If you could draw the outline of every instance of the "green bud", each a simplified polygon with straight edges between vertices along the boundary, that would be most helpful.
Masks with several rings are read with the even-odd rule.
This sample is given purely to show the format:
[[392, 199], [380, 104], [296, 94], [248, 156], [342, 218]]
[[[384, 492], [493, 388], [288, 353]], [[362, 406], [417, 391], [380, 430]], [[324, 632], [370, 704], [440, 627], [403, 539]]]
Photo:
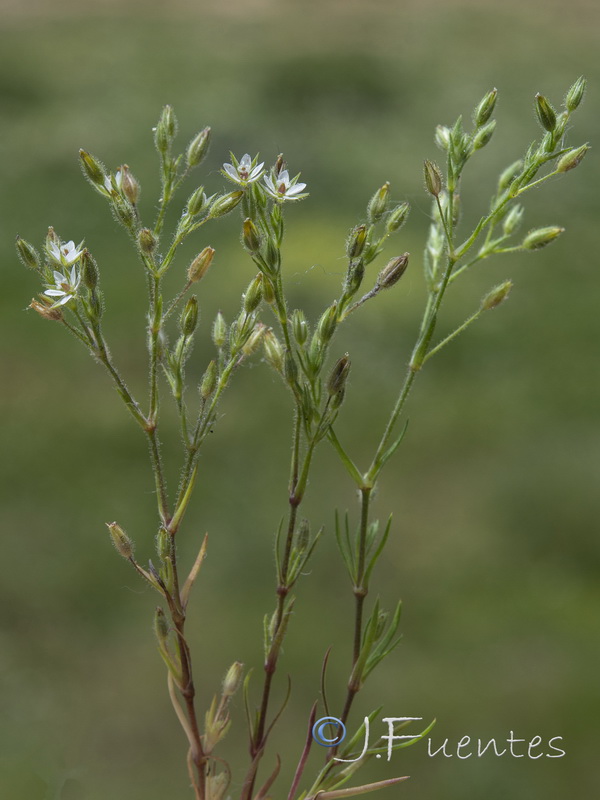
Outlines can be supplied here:
[[219, 311], [213, 324], [212, 333], [213, 342], [217, 348], [222, 348], [225, 343], [227, 335], [227, 328], [225, 320], [221, 312]]
[[213, 359], [209, 364], [202, 378], [200, 386], [200, 394], [203, 400], [207, 400], [213, 393], [216, 387], [218, 376], [218, 372], [216, 363]]
[[298, 370], [296, 362], [292, 354], [289, 350], [286, 349], [284, 357], [284, 376], [287, 383], [291, 385], [295, 384], [298, 376]]
[[552, 226], [531, 231], [525, 238], [522, 245], [525, 249], [536, 250], [544, 247], [556, 239], [560, 234], [564, 232], [564, 228]]
[[40, 258], [37, 252], [33, 246], [23, 239], [18, 236], [16, 238], [16, 246], [18, 255], [23, 264], [28, 268], [37, 269], [40, 267]]
[[284, 363], [283, 358], [283, 348], [275, 335], [271, 329], [267, 329], [263, 335], [263, 343], [266, 359], [278, 372], [283, 372]]
[[408, 266], [409, 258], [409, 253], [405, 253], [400, 256], [391, 259], [385, 267], [381, 271], [377, 279], [377, 286], [383, 289], [390, 288], [398, 282], [405, 272]]
[[201, 186], [194, 191], [188, 200], [187, 205], [187, 211], [191, 216], [195, 216], [201, 213], [206, 208], [207, 202], [207, 198], [204, 192], [204, 188]]
[[116, 219], [126, 228], [131, 228], [135, 220], [135, 216], [133, 208], [129, 202], [118, 195], [113, 195], [112, 202], [112, 206]]
[[187, 301], [180, 318], [181, 329], [185, 337], [192, 336], [197, 326], [198, 320], [198, 302], [196, 297], [192, 296]]
[[99, 274], [96, 262], [87, 249], [83, 250], [81, 257], [81, 273], [83, 282], [88, 289], [94, 290], [98, 284]]
[[568, 111], [572, 113], [577, 109], [583, 99], [586, 88], [586, 79], [582, 76], [580, 76], [571, 87], [568, 92], [565, 99], [565, 105]]
[[243, 674], [243, 664], [239, 662], [234, 662], [227, 672], [223, 684], [222, 694], [224, 698], [231, 697], [236, 693], [241, 685]]
[[308, 326], [304, 314], [301, 310], [296, 309], [293, 313], [291, 318], [292, 330], [297, 343], [301, 347], [306, 343], [309, 332]]
[[107, 524], [113, 543], [118, 553], [125, 559], [131, 559], [134, 553], [133, 542], [116, 522]]
[[524, 214], [524, 207], [518, 204], [511, 208], [503, 222], [503, 233], [507, 236], [509, 236], [519, 228], [522, 222]]
[[562, 156], [559, 160], [556, 167], [556, 171], [560, 173], [566, 172], [578, 166], [581, 162], [590, 148], [586, 143], [578, 148], [574, 148]]
[[328, 380], [327, 389], [330, 396], [336, 395], [341, 389], [345, 388], [350, 369], [350, 359], [348, 353], [347, 353], [338, 360], [333, 368]]
[[243, 244], [250, 253], [256, 253], [260, 250], [261, 242], [260, 235], [253, 221], [249, 218], [244, 220], [243, 227]]
[[359, 257], [363, 252], [366, 242], [367, 232], [365, 224], [354, 227], [347, 241], [346, 248], [346, 254], [349, 259], [354, 259]]
[[264, 300], [269, 304], [275, 303], [275, 291], [274, 286], [270, 279], [262, 274], [262, 291]]
[[353, 296], [359, 289], [364, 277], [365, 270], [364, 261], [360, 258], [350, 262], [344, 286], [345, 294], [348, 296]]
[[220, 196], [212, 203], [209, 213], [209, 217], [215, 218], [223, 216], [233, 210], [239, 203], [244, 195], [244, 191], [236, 191]]
[[171, 556], [171, 548], [172, 542], [171, 537], [165, 528], [161, 526], [156, 538], [156, 547], [157, 553], [162, 562], [167, 561]]
[[249, 285], [243, 297], [243, 304], [244, 310], [247, 314], [251, 314], [259, 306], [263, 296], [262, 293], [262, 275], [258, 274]]
[[189, 281], [193, 283], [201, 280], [207, 272], [213, 260], [215, 251], [213, 247], [207, 246], [201, 252], [192, 262], [188, 268], [187, 275]]
[[275, 241], [269, 237], [266, 243], [265, 260], [269, 268], [272, 272], [276, 272], [279, 270], [281, 262], [281, 252]]
[[482, 126], [476, 133], [473, 138], [473, 146], [475, 150], [481, 149], [488, 144], [492, 137], [496, 126], [496, 120], [491, 120], [491, 121]]
[[192, 168], [200, 164], [204, 158], [208, 150], [211, 131], [210, 127], [206, 127], [194, 137], [188, 146], [186, 154], [186, 160], [188, 168]]
[[553, 132], [556, 126], [556, 113], [555, 111], [547, 99], [539, 93], [535, 95], [536, 112], [541, 125], [547, 132]]
[[387, 181], [381, 188], [376, 191], [369, 202], [367, 209], [367, 214], [370, 225], [379, 221], [387, 209], [390, 193], [390, 185]]
[[154, 631], [160, 646], [165, 648], [169, 633], [169, 624], [162, 608], [157, 607], [154, 619], [154, 626], [153, 624]]
[[490, 118], [494, 110], [497, 98], [497, 89], [495, 88], [485, 95], [476, 108], [474, 114], [474, 121], [477, 127], [479, 128], [485, 125]]
[[512, 281], [508, 280], [495, 288], [484, 297], [481, 304], [481, 310], [490, 310], [498, 306], [506, 300], [513, 285]]
[[408, 216], [410, 210], [410, 206], [408, 202], [403, 202], [391, 211], [386, 221], [386, 232], [390, 234], [400, 229], [405, 222]]
[[95, 187], [100, 188], [106, 193], [104, 182], [106, 175], [103, 165], [95, 157], [80, 148], [79, 152], [80, 162], [85, 176]]
[[344, 400], [345, 396], [345, 388], [341, 388], [332, 398], [330, 406], [333, 411], [337, 411], [341, 406]]
[[523, 170], [523, 160], [517, 160], [504, 169], [499, 178], [498, 187], [499, 191], [504, 191], [510, 186], [513, 181]]
[[168, 151], [171, 143], [176, 133], [177, 123], [172, 107], [168, 105], [163, 108], [157, 125], [155, 129], [155, 144], [158, 151], [164, 156]]
[[442, 188], [442, 175], [438, 166], [430, 160], [425, 160], [424, 165], [424, 177], [427, 191], [433, 196], [438, 197]]
[[450, 144], [450, 129], [447, 127], [442, 125], [438, 125], [435, 130], [435, 142], [438, 147], [444, 151], [448, 151]]
[[329, 342], [333, 335], [337, 326], [338, 320], [338, 315], [337, 300], [329, 307], [328, 307], [319, 320], [317, 327], [317, 335], [320, 340], [325, 343]]
[[257, 323], [254, 327], [243, 346], [242, 351], [245, 356], [249, 356], [256, 352], [266, 330], [266, 326], [261, 323]]

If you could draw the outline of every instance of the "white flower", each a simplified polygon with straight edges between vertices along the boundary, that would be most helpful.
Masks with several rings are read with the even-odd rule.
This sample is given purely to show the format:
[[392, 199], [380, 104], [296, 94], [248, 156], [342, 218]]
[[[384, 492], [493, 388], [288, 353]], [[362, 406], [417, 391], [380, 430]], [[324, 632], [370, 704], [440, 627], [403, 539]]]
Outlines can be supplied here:
[[60, 265], [67, 267], [78, 261], [82, 253], [82, 243], [77, 248], [72, 240], [66, 243], [58, 243], [52, 240], [48, 244], [47, 251], [50, 258]]
[[57, 298], [53, 304], [52, 308], [63, 305], [76, 297], [81, 278], [76, 266], [73, 266], [70, 271], [66, 269], [64, 274], [55, 270], [53, 273], [55, 284], [50, 288], [45, 290], [44, 294], [50, 297]]
[[258, 180], [263, 173], [264, 162], [256, 165], [257, 157], [253, 160], [249, 154], [245, 154], [239, 161], [231, 153], [232, 163], [224, 163], [222, 173], [229, 179], [235, 183], [243, 187]]
[[118, 168], [114, 176], [109, 174], [105, 176], [104, 181], [104, 186], [110, 195], [116, 190], [116, 191], [120, 192], [122, 187], [122, 172], [120, 168]]
[[302, 194], [302, 190], [306, 187], [306, 183], [297, 183], [299, 175], [290, 180], [288, 171], [283, 169], [275, 179], [269, 175], [264, 177], [264, 181], [267, 193], [278, 201], [293, 200], [301, 199], [307, 196], [307, 193]]

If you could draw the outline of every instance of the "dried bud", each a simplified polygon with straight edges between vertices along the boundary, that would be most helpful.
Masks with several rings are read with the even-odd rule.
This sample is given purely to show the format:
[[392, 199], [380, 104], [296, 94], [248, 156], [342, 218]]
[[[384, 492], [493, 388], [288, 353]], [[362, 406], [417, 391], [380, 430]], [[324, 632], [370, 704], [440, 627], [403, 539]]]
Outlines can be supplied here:
[[243, 664], [239, 662], [234, 662], [227, 672], [224, 680], [222, 693], [223, 697], [231, 697], [236, 693], [241, 685], [243, 674]]
[[244, 195], [244, 191], [235, 191], [218, 197], [213, 203], [210, 209], [209, 216], [215, 218], [225, 215], [234, 209], [239, 203]]
[[286, 165], [285, 160], [284, 162], [283, 154], [279, 154], [274, 165], [273, 170], [274, 177], [278, 177], [281, 172], [285, 169]]
[[386, 211], [390, 193], [390, 185], [387, 181], [372, 197], [368, 204], [367, 211], [368, 219], [371, 224], [378, 222]]
[[244, 310], [247, 314], [251, 314], [259, 306], [262, 299], [262, 275], [259, 273], [249, 285], [243, 297], [243, 304]]
[[225, 320], [221, 312], [219, 311], [213, 324], [212, 333], [213, 342], [217, 348], [222, 348], [225, 343], [227, 335], [227, 328]]
[[198, 302], [196, 297], [192, 296], [188, 300], [181, 315], [180, 321], [182, 333], [187, 337], [192, 336], [196, 328], [198, 321]]
[[100, 188], [106, 193], [104, 182], [106, 175], [104, 168], [98, 160], [81, 148], [79, 152], [80, 161], [85, 177], [96, 187]]
[[586, 88], [586, 79], [582, 76], [580, 76], [571, 87], [568, 92], [565, 99], [565, 105], [568, 111], [572, 113], [577, 109], [583, 99]]
[[203, 400], [207, 400], [213, 393], [216, 387], [218, 375], [218, 372], [216, 363], [213, 359], [209, 364], [202, 378], [199, 391]]
[[63, 313], [61, 308], [55, 308], [48, 306], [33, 297], [29, 307], [38, 313], [42, 318], [53, 321], [61, 321], [63, 318]]
[[93, 290], [97, 287], [99, 276], [97, 264], [87, 249], [83, 250], [81, 257], [81, 273], [83, 282], [88, 289]]
[[481, 310], [490, 310], [498, 306], [507, 299], [508, 296], [513, 285], [512, 281], [509, 280], [494, 288], [488, 295], [483, 298], [481, 305]]
[[429, 160], [425, 160], [424, 165], [424, 173], [426, 188], [431, 195], [438, 197], [442, 188], [442, 175], [438, 166], [433, 162]]
[[207, 198], [204, 192], [204, 188], [201, 186], [194, 191], [188, 200], [187, 205], [187, 213], [192, 216], [195, 216], [199, 214], [206, 208], [207, 202]]
[[553, 132], [556, 127], [556, 113], [555, 111], [547, 99], [539, 93], [535, 95], [536, 112], [541, 125], [547, 132]]
[[301, 347], [306, 343], [309, 332], [308, 326], [304, 314], [301, 310], [296, 309], [292, 315], [291, 321], [293, 333], [297, 343]]
[[328, 380], [327, 389], [330, 396], [334, 396], [341, 390], [345, 388], [350, 369], [350, 359], [348, 353], [347, 353], [339, 359], [333, 368]]
[[129, 165], [122, 165], [118, 171], [120, 174], [120, 187], [123, 194], [132, 205], [135, 206], [139, 197], [140, 187], [138, 182], [132, 174], [128, 166]]
[[499, 191], [503, 191], [508, 188], [515, 178], [522, 172], [523, 166], [523, 160], [517, 160], [503, 170], [499, 178], [498, 187]]
[[215, 251], [211, 246], [206, 246], [201, 252], [192, 262], [189, 267], [187, 272], [188, 280], [191, 282], [198, 282], [205, 276], [213, 260]]
[[165, 647], [169, 634], [169, 624], [162, 608], [157, 607], [154, 619], [154, 626], [153, 624], [154, 631], [160, 646]]
[[574, 148], [562, 156], [559, 160], [556, 167], [556, 171], [560, 173], [566, 172], [578, 166], [581, 162], [590, 148], [586, 143], [578, 148]]
[[16, 238], [16, 246], [18, 255], [20, 259], [27, 268], [38, 269], [40, 265], [40, 259], [38, 254], [34, 247], [26, 241], [18, 236]]
[[386, 232], [390, 234], [400, 229], [405, 222], [408, 216], [410, 210], [410, 206], [408, 202], [403, 202], [390, 212], [386, 222]]
[[119, 554], [126, 559], [132, 558], [134, 551], [133, 544], [131, 540], [119, 525], [115, 522], [106, 524], [108, 528], [114, 545]]
[[155, 251], [158, 244], [158, 241], [151, 230], [147, 228], [142, 228], [138, 234], [138, 244], [141, 252], [147, 256], [151, 256]]
[[564, 228], [552, 226], [531, 231], [525, 238], [522, 244], [522, 248], [533, 250], [541, 249], [556, 239], [564, 230]]
[[267, 329], [263, 335], [263, 343], [266, 359], [278, 372], [283, 372], [284, 363], [283, 358], [283, 349], [279, 341], [271, 329]]
[[353, 229], [347, 241], [346, 248], [346, 254], [349, 259], [354, 259], [359, 257], [363, 252], [366, 242], [367, 233], [365, 225], [359, 225]]
[[385, 267], [381, 271], [377, 279], [377, 285], [383, 289], [389, 288], [398, 282], [405, 272], [408, 266], [409, 260], [409, 253], [405, 253], [400, 256], [391, 259]]
[[512, 207], [503, 222], [503, 233], [507, 236], [509, 236], [519, 228], [522, 222], [524, 214], [524, 207], [518, 204]]
[[450, 130], [448, 127], [441, 125], [437, 125], [435, 132], [435, 142], [438, 147], [444, 151], [447, 151], [450, 145]]
[[319, 320], [317, 327], [317, 333], [318, 337], [322, 342], [327, 343], [332, 337], [338, 324], [338, 314], [337, 301], [328, 307]]
[[261, 242], [260, 235], [253, 221], [249, 218], [244, 220], [243, 227], [243, 241], [244, 245], [250, 253], [256, 253], [260, 250]]
[[494, 89], [487, 93], [475, 109], [474, 116], [474, 121], [477, 127], [479, 128], [485, 125], [490, 118], [494, 110], [497, 98], [497, 89]]
[[496, 120], [491, 120], [479, 129], [473, 137], [473, 146], [475, 150], [481, 149], [488, 144], [492, 137], [496, 126]]
[[187, 166], [192, 168], [200, 164], [204, 158], [208, 150], [211, 131], [210, 127], [206, 127], [193, 139], [188, 146], [186, 154]]

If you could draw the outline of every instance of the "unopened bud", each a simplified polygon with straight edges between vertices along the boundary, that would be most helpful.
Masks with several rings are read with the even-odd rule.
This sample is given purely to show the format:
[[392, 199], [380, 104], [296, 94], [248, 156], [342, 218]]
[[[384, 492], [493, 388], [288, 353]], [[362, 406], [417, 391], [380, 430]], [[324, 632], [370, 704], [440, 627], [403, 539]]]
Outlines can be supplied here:
[[488, 122], [494, 110], [497, 98], [497, 89], [494, 89], [487, 93], [475, 109], [474, 120], [477, 127], [482, 127]]
[[580, 76], [571, 87], [568, 92], [565, 99], [565, 106], [569, 112], [573, 112], [577, 109], [584, 97], [586, 86], [586, 79], [582, 76]]
[[507, 236], [509, 236], [519, 228], [522, 222], [524, 214], [524, 207], [519, 204], [513, 206], [507, 215], [503, 222], [503, 233]]
[[171, 537], [165, 528], [161, 526], [156, 538], [156, 547], [157, 553], [162, 562], [167, 561], [171, 556], [172, 541]]
[[409, 260], [409, 253], [405, 253], [400, 256], [391, 259], [385, 267], [381, 271], [377, 279], [377, 285], [383, 289], [390, 288], [398, 282], [405, 272], [408, 266]]
[[159, 644], [163, 647], [165, 646], [169, 635], [169, 625], [165, 614], [162, 608], [157, 607], [154, 619], [153, 628]]
[[243, 241], [244, 245], [250, 253], [255, 253], [260, 250], [261, 242], [260, 235], [253, 221], [249, 218], [244, 220], [243, 227]]
[[279, 270], [281, 263], [281, 252], [275, 241], [270, 237], [266, 241], [265, 258], [267, 265], [272, 272], [276, 272]]
[[201, 252], [192, 262], [189, 267], [187, 272], [188, 280], [191, 282], [198, 282], [205, 276], [213, 260], [215, 251], [213, 247], [207, 246]]
[[523, 160], [517, 160], [504, 169], [499, 178], [498, 187], [499, 191], [503, 191], [508, 188], [513, 181], [523, 170]]
[[270, 279], [264, 275], [262, 275], [262, 291], [264, 300], [269, 304], [274, 303], [276, 298], [274, 286]]
[[26, 241], [18, 236], [17, 235], [16, 242], [17, 253], [18, 253], [20, 259], [27, 268], [37, 269], [40, 265], [40, 259], [38, 254], [34, 247]]
[[278, 154], [275, 164], [273, 168], [274, 177], [277, 177], [285, 168], [286, 164], [283, 157], [283, 154]]
[[403, 202], [394, 209], [390, 213], [386, 221], [386, 232], [390, 234], [400, 229], [405, 222], [408, 216], [410, 210], [410, 206], [408, 202]]
[[243, 297], [243, 303], [244, 311], [248, 314], [252, 313], [259, 306], [262, 299], [262, 275], [258, 274], [249, 285]]
[[243, 664], [239, 662], [234, 662], [227, 672], [223, 682], [223, 689], [222, 691], [223, 697], [231, 697], [236, 693], [241, 685], [243, 674]]
[[294, 545], [297, 552], [302, 555], [307, 549], [310, 543], [310, 522], [304, 518], [301, 521], [296, 533]]
[[203, 400], [207, 400], [213, 393], [216, 387], [218, 375], [218, 372], [216, 363], [213, 359], [209, 364], [202, 378], [200, 386], [200, 394]]
[[475, 150], [481, 149], [488, 144], [492, 137], [496, 126], [496, 120], [491, 120], [479, 129], [473, 137], [473, 146]]
[[266, 359], [278, 372], [282, 372], [284, 367], [283, 354], [283, 349], [279, 341], [271, 329], [265, 331], [263, 338], [263, 343]]
[[497, 307], [506, 300], [513, 285], [512, 281], [509, 280], [496, 287], [487, 295], [483, 298], [481, 305], [482, 310], [490, 310]]
[[250, 356], [257, 350], [264, 334], [268, 327], [261, 323], [257, 323], [254, 327], [242, 348], [242, 351], [245, 356]]
[[450, 129], [447, 127], [442, 125], [438, 125], [435, 130], [435, 142], [438, 147], [443, 150], [447, 151], [450, 145], [451, 140], [450, 137]]
[[135, 206], [139, 197], [140, 187], [138, 182], [133, 175], [127, 165], [122, 165], [118, 171], [120, 174], [120, 187], [123, 194], [132, 205]]
[[158, 244], [158, 240], [150, 229], [146, 228], [142, 228], [138, 234], [138, 244], [141, 252], [147, 256], [151, 256], [155, 251]]
[[198, 321], [198, 302], [196, 297], [192, 296], [188, 300], [181, 315], [180, 324], [181, 322], [181, 329], [185, 337], [192, 336], [196, 328]]
[[79, 152], [80, 161], [84, 174], [89, 181], [96, 187], [100, 187], [105, 190], [104, 182], [106, 174], [102, 164], [94, 157], [82, 149]]
[[424, 177], [427, 191], [433, 196], [438, 197], [442, 188], [442, 175], [438, 166], [433, 162], [429, 160], [425, 160], [424, 165]]
[[319, 320], [317, 327], [317, 334], [322, 342], [327, 343], [332, 337], [335, 331], [338, 321], [338, 316], [337, 301], [328, 307]]
[[368, 204], [367, 211], [368, 219], [371, 224], [375, 223], [380, 220], [387, 209], [387, 206], [390, 194], [390, 185], [387, 181], [372, 197]]
[[188, 200], [187, 205], [187, 211], [191, 216], [195, 216], [200, 213], [206, 208], [207, 200], [203, 187], [201, 186], [194, 191]]
[[556, 172], [563, 173], [577, 167], [581, 162], [590, 148], [587, 144], [581, 146], [573, 149], [563, 155], [559, 160], [556, 167]]
[[286, 350], [284, 357], [284, 378], [289, 385], [292, 385], [296, 383], [298, 375], [298, 368], [295, 360], [292, 354], [289, 350]]
[[551, 132], [555, 129], [557, 120], [555, 111], [547, 99], [542, 95], [538, 93], [535, 97], [535, 102], [536, 112], [541, 125], [546, 131]]
[[83, 282], [88, 289], [93, 290], [95, 289], [98, 283], [99, 275], [97, 264], [87, 249], [83, 250], [81, 257], [81, 273]]
[[339, 359], [333, 368], [328, 380], [327, 389], [330, 396], [336, 395], [341, 389], [345, 388], [350, 369], [350, 359], [348, 353], [347, 353]]
[[163, 108], [157, 125], [155, 129], [155, 144], [158, 150], [162, 155], [166, 154], [176, 133], [177, 123], [172, 107], [168, 105]]
[[132, 205], [129, 202], [118, 195], [114, 195], [112, 198], [112, 207], [117, 220], [127, 228], [131, 227], [134, 221], [135, 217]]
[[131, 540], [119, 525], [115, 522], [107, 524], [113, 543], [117, 551], [123, 558], [128, 559], [132, 558], [134, 551], [133, 544]]
[[227, 335], [227, 328], [225, 320], [221, 312], [219, 310], [213, 324], [212, 331], [213, 342], [217, 348], [222, 348], [225, 343]]
[[209, 144], [211, 131], [210, 127], [206, 127], [191, 141], [187, 148], [186, 157], [188, 167], [192, 168], [200, 164], [207, 152]]
[[304, 314], [301, 310], [296, 309], [293, 313], [291, 320], [293, 333], [297, 343], [301, 347], [306, 343], [309, 331], [307, 323]]
[[365, 247], [367, 234], [365, 225], [359, 225], [353, 229], [348, 239], [346, 247], [346, 254], [349, 259], [354, 259], [359, 257], [362, 253]]
[[36, 311], [42, 318], [52, 321], [62, 321], [63, 315], [61, 308], [49, 306], [33, 298], [29, 306], [32, 310]]
[[210, 209], [209, 216], [213, 218], [224, 216], [235, 208], [239, 203], [244, 195], [244, 191], [235, 191], [218, 197], [213, 203]]
[[564, 232], [564, 228], [552, 226], [531, 231], [525, 238], [522, 245], [525, 249], [536, 250], [544, 247], [554, 241], [558, 236]]

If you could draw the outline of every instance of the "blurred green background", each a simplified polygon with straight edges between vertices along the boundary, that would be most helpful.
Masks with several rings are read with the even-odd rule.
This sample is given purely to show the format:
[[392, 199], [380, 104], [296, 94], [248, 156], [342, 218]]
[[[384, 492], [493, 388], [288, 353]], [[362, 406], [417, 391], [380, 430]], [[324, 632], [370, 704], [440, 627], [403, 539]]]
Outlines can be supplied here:
[[[501, 168], [514, 160], [538, 131], [531, 98], [539, 90], [558, 103], [576, 76], [586, 73], [590, 88], [571, 142], [593, 141], [598, 117], [600, 7], [590, 2], [503, 2], [255, 0], [244, 2], [4, 2], [0, 3], [0, 212], [2, 577], [0, 583], [0, 796], [9, 800], [153, 800], [188, 797], [183, 738], [170, 707], [150, 628], [155, 599], [113, 552], [103, 522], [116, 518], [137, 540], [140, 557], [151, 556], [156, 518], [145, 445], [101, 370], [65, 332], [23, 311], [39, 286], [13, 254], [16, 233], [38, 244], [51, 223], [64, 239], [84, 240], [99, 262], [108, 303], [106, 325], [115, 355], [138, 394], [145, 388], [143, 279], [125, 237], [78, 171], [77, 149], [85, 146], [113, 169], [125, 161], [142, 183], [142, 212], [151, 217], [159, 188], [151, 129], [164, 102], [175, 105], [183, 144], [205, 124], [213, 127], [212, 149], [199, 180], [214, 192], [224, 184], [218, 170], [230, 150], [273, 158], [281, 151], [309, 185], [310, 199], [288, 209], [285, 274], [293, 301], [316, 315], [340, 285], [345, 235], [363, 216], [366, 199], [389, 178], [395, 200], [411, 200], [412, 218], [388, 253], [411, 251], [411, 268], [402, 283], [354, 318], [335, 341], [334, 355], [351, 352], [354, 371], [339, 433], [361, 464], [369, 457], [403, 372], [422, 299], [420, 263], [429, 205], [422, 186], [421, 160], [436, 156], [433, 127], [466, 115], [489, 87], [499, 87], [498, 129], [492, 142], [471, 164], [463, 191], [466, 227], [479, 217]], [[382, 520], [394, 510], [393, 540], [375, 578], [384, 604], [404, 600], [403, 643], [363, 692], [353, 721], [382, 703], [385, 715], [437, 717], [433, 745], [462, 738], [564, 737], [565, 758], [430, 758], [421, 744], [367, 770], [365, 780], [410, 773], [411, 781], [379, 798], [527, 800], [595, 796], [600, 710], [598, 624], [597, 464], [599, 459], [598, 166], [594, 150], [581, 168], [527, 198], [526, 225], [564, 224], [566, 234], [543, 253], [501, 258], [476, 271], [453, 291], [442, 325], [460, 322], [491, 286], [510, 276], [516, 284], [509, 303], [485, 317], [424, 373], [410, 402], [411, 425], [402, 450], [380, 484], [375, 507]], [[285, 508], [290, 402], [273, 373], [257, 360], [236, 379], [201, 461], [201, 481], [181, 542], [182, 558], [191, 560], [205, 530], [211, 534], [209, 554], [192, 601], [190, 627], [202, 706], [233, 659], [255, 668], [254, 691], [259, 689], [262, 615], [273, 608], [272, 535]], [[322, 655], [333, 644], [329, 678], [332, 713], [341, 705], [350, 651], [352, 598], [332, 537], [333, 506], [356, 514], [356, 496], [331, 452], [322, 447], [306, 505], [313, 525], [327, 530], [310, 574], [299, 584], [297, 609], [281, 663], [276, 696], [282, 698], [285, 674], [293, 675], [293, 695], [275, 739], [288, 780], [304, 740], [308, 711], [317, 694]], [[177, 268], [207, 243], [218, 249], [215, 264], [200, 288], [203, 335], [191, 361], [198, 377], [210, 356], [209, 325], [220, 307], [230, 320], [253, 270], [238, 243], [239, 220], [234, 215], [205, 230], [182, 255]], [[234, 797], [246, 762], [243, 714], [239, 698], [223, 752], [235, 766]], [[179, 457], [173, 417], [168, 418], [174, 446], [164, 447], [174, 481]]]

